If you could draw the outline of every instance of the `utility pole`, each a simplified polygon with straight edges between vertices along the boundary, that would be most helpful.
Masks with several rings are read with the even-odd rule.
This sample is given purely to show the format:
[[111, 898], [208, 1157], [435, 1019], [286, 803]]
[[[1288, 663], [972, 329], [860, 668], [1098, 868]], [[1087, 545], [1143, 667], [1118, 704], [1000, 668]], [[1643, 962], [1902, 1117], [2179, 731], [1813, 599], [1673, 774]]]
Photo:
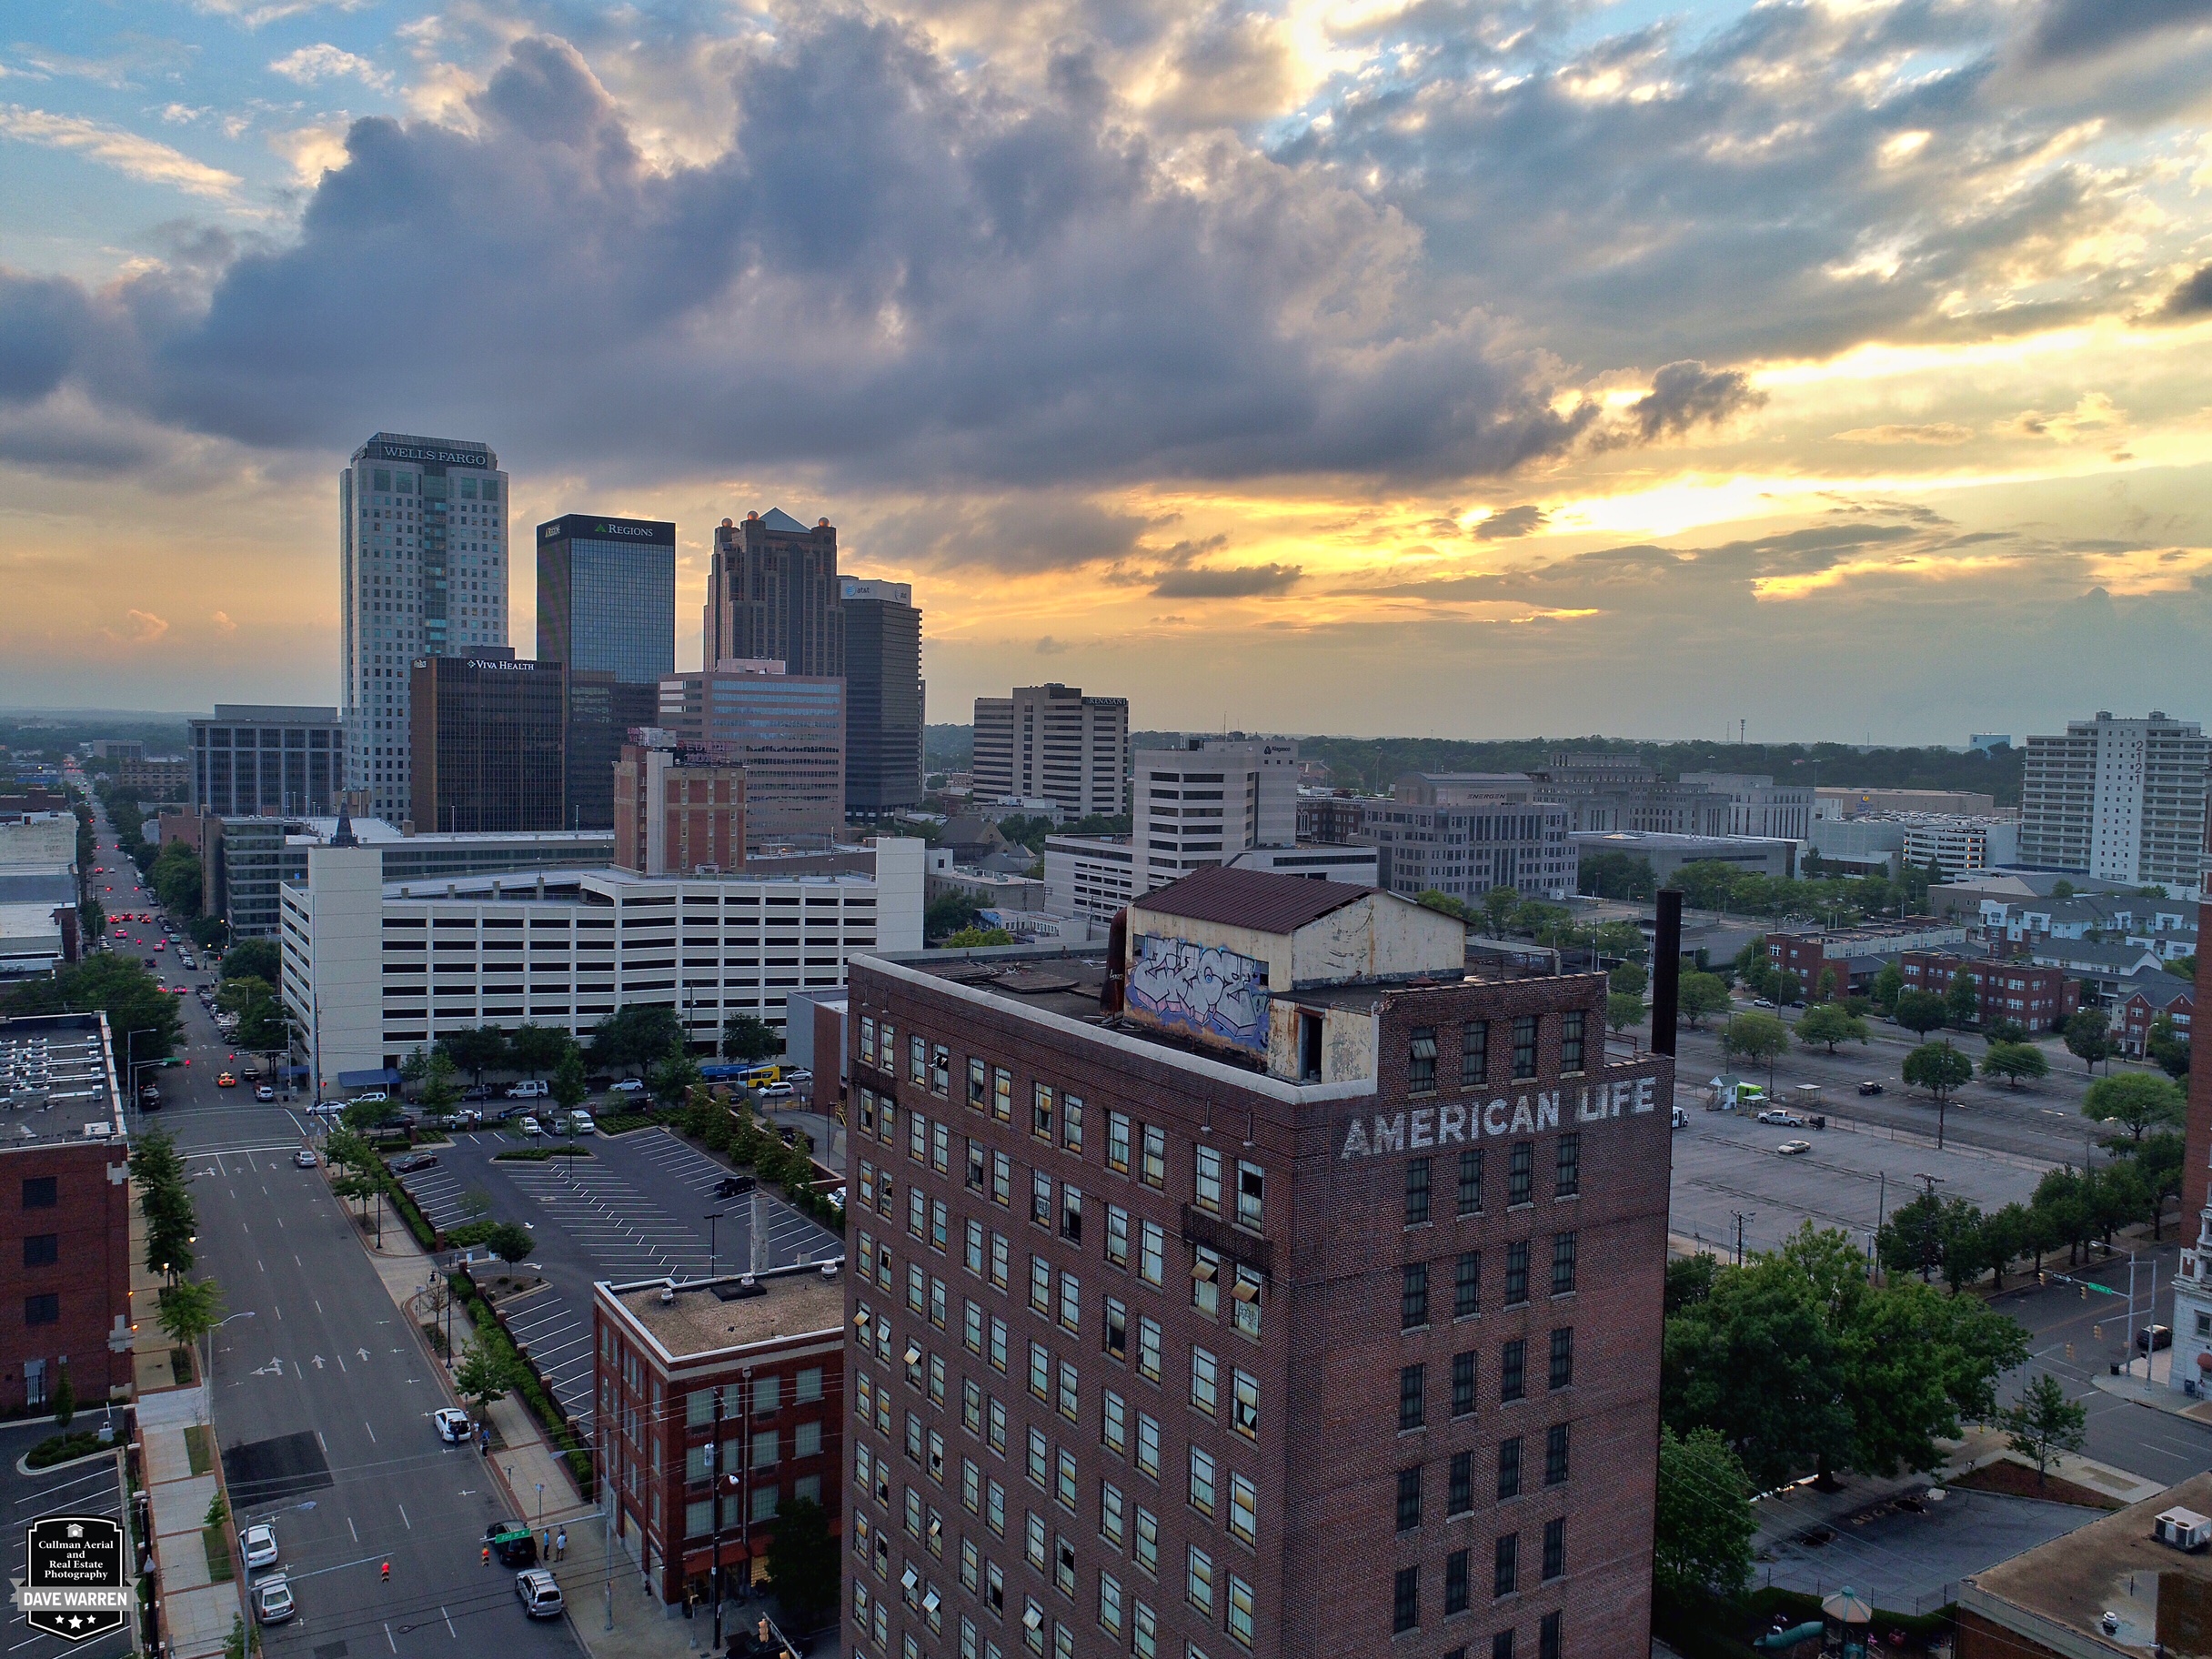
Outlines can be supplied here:
[[1732, 1215], [1735, 1224], [1735, 1242], [1734, 1264], [1741, 1266], [1744, 1253], [1744, 1233], [1746, 1222], [1756, 1219], [1756, 1212], [1733, 1212]]
[[709, 1249], [707, 1277], [710, 1279], [716, 1276], [717, 1256], [717, 1225], [726, 1212], [718, 1211], [704, 1217], [709, 1228]]

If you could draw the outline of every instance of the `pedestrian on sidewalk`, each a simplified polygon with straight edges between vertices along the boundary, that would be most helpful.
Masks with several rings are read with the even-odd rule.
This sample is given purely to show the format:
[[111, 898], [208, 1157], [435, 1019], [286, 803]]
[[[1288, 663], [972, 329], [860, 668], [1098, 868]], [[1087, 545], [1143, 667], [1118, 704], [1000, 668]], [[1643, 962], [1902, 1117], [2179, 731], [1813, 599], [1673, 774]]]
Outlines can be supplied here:
[[541, 1554], [544, 1559], [549, 1560], [553, 1559], [553, 1535], [550, 1527], [543, 1531], [541, 1542]]
[[556, 1543], [556, 1559], [565, 1560], [567, 1543], [565, 1525], [558, 1533]]

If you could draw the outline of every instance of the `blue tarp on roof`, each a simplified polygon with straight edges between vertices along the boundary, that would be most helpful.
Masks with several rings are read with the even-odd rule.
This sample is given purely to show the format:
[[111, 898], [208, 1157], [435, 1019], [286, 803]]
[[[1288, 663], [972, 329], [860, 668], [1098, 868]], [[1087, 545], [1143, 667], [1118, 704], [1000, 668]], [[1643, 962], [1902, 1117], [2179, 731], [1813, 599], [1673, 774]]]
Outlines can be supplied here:
[[397, 1087], [401, 1081], [400, 1073], [395, 1069], [379, 1069], [342, 1071], [337, 1076], [338, 1086], [343, 1089], [383, 1087]]

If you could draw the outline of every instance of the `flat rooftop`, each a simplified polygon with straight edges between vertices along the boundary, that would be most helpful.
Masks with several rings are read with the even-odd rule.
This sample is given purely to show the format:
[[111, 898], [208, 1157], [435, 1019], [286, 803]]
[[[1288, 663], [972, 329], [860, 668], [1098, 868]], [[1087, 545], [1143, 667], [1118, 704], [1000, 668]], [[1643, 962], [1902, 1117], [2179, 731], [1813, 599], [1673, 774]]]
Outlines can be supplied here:
[[125, 1138], [125, 1129], [102, 1021], [97, 1015], [27, 1016], [0, 1022], [0, 1151]]
[[464, 876], [421, 876], [382, 884], [385, 899], [428, 902], [499, 902], [584, 905], [587, 884], [598, 894], [618, 894], [628, 888], [658, 890], [678, 886], [689, 890], [739, 887], [875, 888], [873, 873], [793, 871], [750, 868], [718, 876], [673, 875], [651, 876], [617, 868], [530, 870], [475, 873]]
[[[1960, 1604], [1992, 1617], [1996, 1611], [1976, 1604], [1976, 1594], [2054, 1624], [2080, 1637], [2094, 1637], [2095, 1651], [2104, 1652], [2115, 1643], [2148, 1651], [2155, 1641], [2160, 1574], [2170, 1574], [2212, 1587], [2212, 1553], [2186, 1553], [2152, 1537], [2153, 1518], [2173, 1507], [2212, 1513], [2212, 1474], [2204, 1474], [1971, 1576], [1961, 1586]], [[2123, 1626], [2114, 1638], [2103, 1636], [2097, 1623], [2107, 1609], [2120, 1614]], [[2175, 1632], [2167, 1631], [2169, 1654], [2204, 1653], [2203, 1647], [2174, 1645]]]
[[770, 1342], [814, 1336], [841, 1336], [845, 1305], [843, 1275], [825, 1276], [816, 1265], [761, 1274], [749, 1294], [738, 1274], [681, 1283], [668, 1280], [599, 1286], [675, 1359], [688, 1359]]

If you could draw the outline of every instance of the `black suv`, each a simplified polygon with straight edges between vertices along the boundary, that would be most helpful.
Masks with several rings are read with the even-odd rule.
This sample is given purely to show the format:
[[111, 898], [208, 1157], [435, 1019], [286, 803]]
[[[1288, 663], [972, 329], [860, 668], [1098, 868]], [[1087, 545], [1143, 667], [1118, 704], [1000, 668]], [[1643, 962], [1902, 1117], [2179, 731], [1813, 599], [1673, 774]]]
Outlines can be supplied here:
[[485, 1541], [500, 1564], [512, 1568], [528, 1567], [536, 1563], [538, 1556], [536, 1535], [529, 1526], [518, 1521], [509, 1520], [492, 1523], [485, 1529]]

